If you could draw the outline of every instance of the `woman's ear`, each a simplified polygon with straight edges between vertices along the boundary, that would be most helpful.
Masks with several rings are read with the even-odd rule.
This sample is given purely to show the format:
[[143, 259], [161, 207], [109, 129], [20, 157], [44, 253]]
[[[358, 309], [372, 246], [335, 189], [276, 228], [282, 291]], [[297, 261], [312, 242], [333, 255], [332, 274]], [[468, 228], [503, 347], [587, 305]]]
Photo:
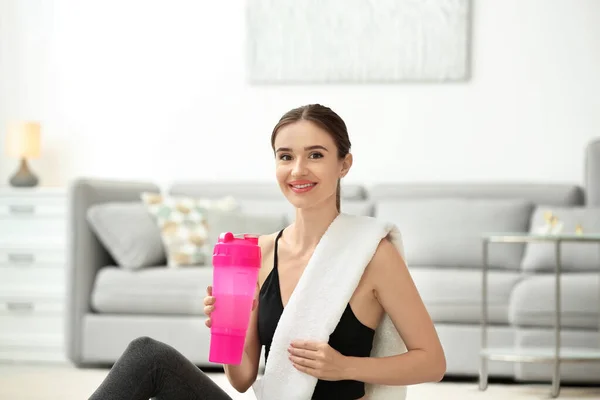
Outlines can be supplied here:
[[340, 178], [342, 178], [346, 176], [352, 166], [353, 160], [352, 154], [348, 153], [350, 154], [347, 154], [342, 163], [342, 170], [341, 168]]

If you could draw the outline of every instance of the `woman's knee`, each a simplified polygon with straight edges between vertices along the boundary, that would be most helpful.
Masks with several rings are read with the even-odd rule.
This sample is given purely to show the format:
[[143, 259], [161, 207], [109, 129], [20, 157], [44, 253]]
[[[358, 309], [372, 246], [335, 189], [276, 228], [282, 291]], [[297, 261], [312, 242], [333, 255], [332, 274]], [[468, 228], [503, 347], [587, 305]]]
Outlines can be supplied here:
[[132, 340], [127, 347], [126, 352], [135, 353], [142, 355], [152, 355], [163, 350], [167, 347], [166, 344], [147, 336], [141, 336]]
[[135, 362], [147, 367], [152, 365], [158, 368], [163, 367], [168, 367], [172, 369], [178, 368], [186, 362], [185, 357], [178, 351], [170, 345], [147, 336], [141, 336], [131, 341], [125, 353], [127, 358], [135, 360]]

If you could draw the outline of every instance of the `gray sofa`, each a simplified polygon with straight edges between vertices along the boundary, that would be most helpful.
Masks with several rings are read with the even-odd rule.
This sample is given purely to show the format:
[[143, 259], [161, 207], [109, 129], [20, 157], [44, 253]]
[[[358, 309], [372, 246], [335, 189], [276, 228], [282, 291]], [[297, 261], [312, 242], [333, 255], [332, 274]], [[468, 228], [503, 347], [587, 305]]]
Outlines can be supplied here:
[[[342, 212], [376, 216], [396, 223], [402, 232], [409, 268], [424, 301], [433, 318], [447, 355], [447, 375], [476, 376], [479, 368], [481, 291], [481, 232], [527, 232], [542, 223], [544, 211], [551, 210], [565, 221], [565, 229], [572, 229], [573, 223], [581, 223], [587, 231], [600, 232], [600, 208], [594, 208], [599, 201], [600, 147], [596, 141], [587, 148], [584, 187], [576, 184], [511, 183], [491, 184], [411, 184], [343, 185]], [[199, 366], [212, 366], [208, 361], [209, 333], [202, 314], [202, 299], [211, 280], [211, 266], [171, 268], [157, 266], [132, 270], [119, 267], [90, 226], [88, 212], [93, 205], [115, 202], [139, 202], [141, 192], [160, 190], [152, 183], [103, 181], [94, 179], [78, 179], [72, 183], [70, 193], [71, 225], [67, 341], [68, 357], [76, 366], [112, 364], [132, 339], [139, 336], [150, 336], [173, 345]], [[552, 249], [542, 245], [501, 244], [490, 247], [489, 303], [491, 324], [489, 334], [490, 346], [534, 347], [551, 344], [553, 336], [553, 312]], [[600, 262], [597, 247], [564, 249], [562, 344], [568, 347], [600, 346]], [[212, 198], [232, 195], [248, 214], [281, 216], [281, 228], [293, 219], [293, 211], [274, 184], [248, 183], [183, 182], [173, 184], [166, 192], [173, 195]], [[548, 380], [551, 376], [550, 365], [489, 362], [490, 376], [529, 380]], [[600, 382], [600, 364], [562, 365], [562, 382]]]

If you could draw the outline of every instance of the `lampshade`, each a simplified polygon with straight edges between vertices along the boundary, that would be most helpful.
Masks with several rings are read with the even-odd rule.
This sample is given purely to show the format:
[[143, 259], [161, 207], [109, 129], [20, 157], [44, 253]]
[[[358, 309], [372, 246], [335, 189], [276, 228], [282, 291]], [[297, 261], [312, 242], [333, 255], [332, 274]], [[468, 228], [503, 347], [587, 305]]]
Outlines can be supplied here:
[[35, 122], [14, 122], [9, 124], [7, 132], [6, 143], [6, 152], [8, 156], [19, 158], [35, 158], [39, 157], [41, 148], [40, 135], [41, 128], [39, 123]]

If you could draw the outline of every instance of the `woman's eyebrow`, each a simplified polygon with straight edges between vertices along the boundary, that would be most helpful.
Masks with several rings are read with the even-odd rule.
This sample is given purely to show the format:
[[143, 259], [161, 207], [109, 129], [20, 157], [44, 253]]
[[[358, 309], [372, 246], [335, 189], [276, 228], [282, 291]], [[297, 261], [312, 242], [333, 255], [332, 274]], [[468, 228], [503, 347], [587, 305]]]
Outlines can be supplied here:
[[[312, 150], [320, 149], [326, 151], [328, 151], [328, 149], [323, 146], [319, 145], [314, 145], [312, 146], [303, 147], [305, 151]], [[287, 152], [291, 152], [292, 150], [291, 148], [285, 147], [281, 147], [277, 149], [276, 152], [286, 151]]]

